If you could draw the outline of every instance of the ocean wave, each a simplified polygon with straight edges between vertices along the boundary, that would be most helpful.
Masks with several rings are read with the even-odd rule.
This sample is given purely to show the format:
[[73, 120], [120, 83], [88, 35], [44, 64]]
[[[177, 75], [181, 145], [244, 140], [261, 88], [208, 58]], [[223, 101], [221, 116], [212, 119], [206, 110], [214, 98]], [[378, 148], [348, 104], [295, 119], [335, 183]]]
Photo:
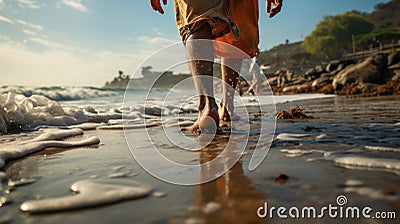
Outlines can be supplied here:
[[[152, 119], [157, 120], [157, 125], [161, 125], [160, 116], [169, 116], [192, 111], [188, 109], [162, 105], [154, 102], [145, 106], [140, 104], [127, 107], [114, 107], [113, 103], [105, 108], [101, 109], [83, 104], [73, 105], [67, 104], [63, 105], [42, 95], [33, 95], [26, 97], [25, 95], [8, 92], [7, 94], [0, 94], [0, 135], [3, 134], [25, 131], [33, 131], [43, 127], [53, 126], [60, 127], [71, 127], [86, 124], [84, 129], [92, 129], [98, 126], [94, 124], [103, 124], [107, 126], [111, 129], [120, 129], [128, 127], [142, 128], [147, 127], [151, 124], [143, 125], [145, 119], [148, 121]], [[107, 123], [117, 119], [120, 123]]]
[[115, 96], [119, 94], [122, 94], [124, 90], [116, 89], [109, 89], [93, 87], [63, 87], [59, 86], [47, 87], [36, 87], [14, 86], [2, 86], [0, 89], [0, 95], [8, 93], [19, 94], [24, 96], [29, 97], [33, 95], [41, 95], [46, 97], [52, 100], [59, 101], [63, 101], [78, 100], [94, 98]]
[[333, 157], [329, 159], [331, 159], [338, 165], [339, 165], [351, 168], [352, 167], [358, 167], [365, 168], [378, 169], [390, 171], [397, 173], [400, 172], [400, 163], [398, 159], [376, 158], [370, 158], [359, 156], [354, 156], [356, 155], [352, 156], [347, 156]]

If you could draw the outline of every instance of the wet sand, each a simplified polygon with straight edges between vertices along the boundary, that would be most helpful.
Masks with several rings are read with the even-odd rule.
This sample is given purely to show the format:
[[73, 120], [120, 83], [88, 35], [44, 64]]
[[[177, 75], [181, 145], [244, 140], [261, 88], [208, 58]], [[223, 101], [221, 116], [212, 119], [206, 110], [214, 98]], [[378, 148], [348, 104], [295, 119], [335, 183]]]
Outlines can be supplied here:
[[[267, 157], [255, 171], [249, 171], [247, 167], [256, 143], [256, 138], [250, 138], [246, 151], [239, 162], [226, 175], [206, 184], [194, 186], [178, 186], [161, 181], [146, 173], [133, 158], [126, 144], [123, 130], [101, 130], [85, 131], [85, 136], [98, 136], [101, 142], [98, 147], [78, 147], [71, 150], [59, 149], [45, 150], [22, 159], [8, 163], [4, 170], [7, 179], [13, 180], [30, 179], [32, 183], [14, 187], [8, 192], [7, 182], [2, 185], [2, 197], [11, 202], [0, 207], [0, 222], [21, 223], [164, 223], [293, 223], [292, 219], [259, 219], [256, 210], [266, 202], [274, 206], [324, 206], [330, 203], [335, 204], [338, 195], [343, 194], [347, 196], [349, 205], [356, 206], [370, 206], [376, 211], [394, 211], [400, 214], [400, 170], [395, 164], [400, 161], [400, 153], [395, 150], [400, 148], [400, 97], [351, 98], [339, 97], [280, 104], [276, 105], [278, 110], [292, 108], [298, 105], [307, 113], [318, 118], [301, 121], [278, 121], [275, 139]], [[70, 188], [76, 181], [88, 180], [112, 184], [148, 187], [154, 191], [147, 197], [85, 209], [41, 214], [24, 213], [20, 209], [21, 204], [30, 200], [72, 196]], [[195, 152], [165, 148], [164, 154], [181, 162], [189, 164], [206, 162], [218, 155], [228, 140], [220, 136], [204, 150]], [[142, 130], [133, 129], [127, 131], [137, 138], [137, 145], [146, 144], [141, 140], [146, 138]], [[328, 218], [311, 221], [322, 223], [364, 222], [369, 220], [333, 220]], [[361, 160], [351, 161], [353, 157], [371, 159], [379, 164], [369, 163], [356, 164]], [[162, 135], [161, 127], [153, 127], [149, 129], [155, 136]], [[388, 162], [394, 162], [394, 167], [377, 166]], [[170, 173], [180, 175], [180, 171], [165, 169]], [[311, 223], [309, 219], [294, 220], [303, 223]], [[349, 164], [340, 163], [343, 159], [350, 159]], [[378, 223], [384, 220], [372, 220]], [[142, 145], [144, 151], [147, 146]]]

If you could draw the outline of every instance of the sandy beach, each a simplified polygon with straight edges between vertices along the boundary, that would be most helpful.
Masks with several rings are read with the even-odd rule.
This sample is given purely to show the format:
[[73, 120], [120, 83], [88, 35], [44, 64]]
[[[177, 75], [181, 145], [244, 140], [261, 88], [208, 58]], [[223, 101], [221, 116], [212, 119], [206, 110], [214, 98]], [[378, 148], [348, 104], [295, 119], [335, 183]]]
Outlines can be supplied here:
[[[400, 165], [400, 117], [398, 113], [400, 100], [398, 96], [384, 97], [356, 98], [336, 97], [290, 102], [277, 104], [277, 110], [292, 108], [298, 105], [316, 119], [296, 121], [290, 120], [278, 121], [274, 140], [267, 157], [255, 171], [248, 171], [248, 164], [257, 142], [255, 138], [250, 138], [242, 157], [225, 175], [215, 180], [204, 184], [192, 186], [181, 186], [167, 183], [149, 175], [133, 158], [126, 143], [123, 130], [98, 130], [85, 131], [83, 137], [74, 137], [68, 140], [75, 140], [89, 136], [97, 136], [101, 143], [97, 146], [67, 149], [51, 148], [8, 163], [4, 169], [5, 176], [1, 194], [0, 223], [71, 223], [75, 222], [94, 223], [255, 223], [292, 223], [294, 219], [282, 219], [277, 216], [262, 218], [258, 217], [256, 210], [266, 204], [277, 207], [284, 206], [314, 206], [318, 208], [331, 204], [336, 205], [337, 196], [342, 195], [347, 196], [348, 206], [371, 207], [373, 211], [400, 212]], [[121, 186], [138, 186], [152, 191], [142, 197], [115, 203], [107, 203], [100, 206], [39, 214], [21, 211], [21, 204], [28, 201], [61, 197], [76, 197], [79, 193], [71, 193], [70, 186], [79, 181], [84, 181]], [[201, 151], [193, 152], [168, 148], [162, 150], [165, 155], [182, 163], [191, 164], [204, 163], [216, 157], [227, 144], [227, 137], [218, 136], [215, 140]], [[326, 216], [318, 219], [296, 219], [295, 222], [306, 223], [315, 222], [319, 223], [368, 222], [378, 223], [395, 220], [364, 219], [334, 219]], [[127, 131], [137, 137], [136, 144], [146, 150], [144, 131], [136, 129]], [[162, 134], [161, 126], [157, 126], [147, 129], [156, 137]], [[165, 173], [171, 175], [182, 175], [180, 170], [165, 169]], [[94, 187], [88, 189], [95, 195], [105, 194], [100, 188]], [[24, 133], [25, 139], [36, 133]], [[22, 184], [11, 184], [22, 180]]]

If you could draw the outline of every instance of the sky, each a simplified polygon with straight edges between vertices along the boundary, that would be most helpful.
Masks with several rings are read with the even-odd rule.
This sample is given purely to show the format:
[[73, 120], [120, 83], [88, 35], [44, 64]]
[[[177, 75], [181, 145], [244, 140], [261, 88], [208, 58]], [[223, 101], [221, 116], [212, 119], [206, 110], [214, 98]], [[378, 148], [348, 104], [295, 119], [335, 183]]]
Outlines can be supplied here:
[[[118, 74], [118, 70], [122, 70], [127, 74], [133, 74], [146, 58], [161, 48], [180, 41], [180, 37], [175, 25], [173, 1], [169, 0], [164, 15], [154, 12], [151, 8], [148, 0], [0, 0], [0, 86], [7, 85], [38, 86], [101, 86]], [[265, 11], [265, 1], [260, 1], [260, 50], [265, 50], [282, 43], [287, 39], [291, 42], [295, 42], [303, 40], [325, 16], [356, 10], [363, 12], [372, 12], [376, 3], [387, 2], [389, 0], [307, 0], [303, 1], [295, 0], [284, 0], [282, 12], [270, 20]]]

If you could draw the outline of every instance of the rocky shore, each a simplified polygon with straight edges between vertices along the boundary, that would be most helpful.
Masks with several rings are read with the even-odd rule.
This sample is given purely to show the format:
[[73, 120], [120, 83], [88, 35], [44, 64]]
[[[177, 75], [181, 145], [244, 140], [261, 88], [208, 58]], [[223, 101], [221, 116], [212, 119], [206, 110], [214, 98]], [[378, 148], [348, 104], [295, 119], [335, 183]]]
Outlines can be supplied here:
[[343, 60], [334, 60], [325, 65], [318, 65], [310, 69], [303, 74], [295, 74], [290, 70], [282, 69], [277, 71], [274, 77], [269, 78], [268, 80], [275, 94], [313, 93], [319, 93], [345, 95], [377, 96], [382, 95], [400, 95], [400, 54], [397, 52], [389, 54], [377, 54], [361, 60], [355, 60], [351, 59]]

